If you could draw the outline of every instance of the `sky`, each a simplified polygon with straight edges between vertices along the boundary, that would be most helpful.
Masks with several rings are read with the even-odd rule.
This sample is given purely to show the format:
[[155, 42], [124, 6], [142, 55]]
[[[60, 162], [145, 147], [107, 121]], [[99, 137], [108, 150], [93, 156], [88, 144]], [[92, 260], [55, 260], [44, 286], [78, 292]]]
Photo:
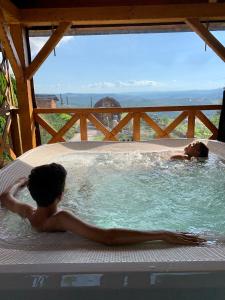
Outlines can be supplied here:
[[[52, 52], [37, 72], [34, 78], [35, 93], [51, 93], [55, 94], [68, 92], [77, 93], [115, 93], [138, 92], [165, 91], [188, 90], [197, 90], [221, 88], [225, 86], [225, 64], [208, 46], [206, 52], [204, 42], [194, 33], [191, 32], [187, 33], [169, 33], [133, 34], [82, 36], [64, 37], [56, 47], [56, 57]], [[31, 39], [32, 58], [35, 56], [46, 40], [46, 38], [39, 37]], [[219, 31], [213, 33], [221, 43], [225, 45], [225, 32]]]

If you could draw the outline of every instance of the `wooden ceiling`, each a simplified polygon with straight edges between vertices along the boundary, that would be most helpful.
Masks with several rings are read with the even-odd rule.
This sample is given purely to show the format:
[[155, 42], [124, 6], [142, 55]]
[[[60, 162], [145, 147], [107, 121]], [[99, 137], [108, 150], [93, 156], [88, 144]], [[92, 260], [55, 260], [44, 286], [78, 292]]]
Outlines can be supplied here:
[[180, 4], [187, 4], [212, 3], [221, 3], [225, 2], [225, 0], [217, 0], [219, 1], [213, 0], [210, 1], [206, 0], [71, 0], [31, 0], [11, 0], [18, 8], [58, 8], [81, 7], [85, 7], [118, 6], [122, 6], [145, 5], [162, 5], [173, 4], [171, 5]]
[[9, 24], [16, 24], [20, 23], [29, 28], [32, 36], [50, 35], [53, 29], [63, 22], [71, 22], [71, 27], [67, 34], [78, 35], [91, 34], [127, 33], [146, 32], [191, 31], [184, 20], [194, 18], [205, 24], [211, 30], [225, 30], [225, 0], [72, 0], [10, 0], [0, 0], [0, 6], [2, 9], [5, 22]]

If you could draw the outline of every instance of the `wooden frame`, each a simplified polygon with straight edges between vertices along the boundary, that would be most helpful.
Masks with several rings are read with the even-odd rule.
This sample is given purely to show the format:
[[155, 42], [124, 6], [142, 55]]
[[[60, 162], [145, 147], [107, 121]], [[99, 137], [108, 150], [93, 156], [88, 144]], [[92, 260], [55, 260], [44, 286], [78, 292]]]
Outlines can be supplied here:
[[[12, 25], [9, 27], [5, 22], [5, 16], [10, 13], [11, 15], [18, 13], [14, 6], [10, 6], [10, 1], [6, 0], [0, 10], [0, 38], [15, 75], [17, 84], [20, 119], [20, 130], [16, 131], [21, 134], [22, 148], [22, 153], [32, 148], [36, 147], [37, 143], [36, 139], [35, 124], [33, 116], [33, 104], [35, 103], [34, 94], [32, 93], [33, 85], [32, 77], [37, 70], [63, 36], [68, 28], [70, 27], [70, 23], [68, 22], [61, 23], [30, 65], [29, 58], [28, 47], [25, 27], [20, 24]], [[5, 14], [4, 15], [2, 9], [4, 9]]]
[[27, 25], [48, 25], [57, 24], [62, 21], [67, 22], [71, 22], [75, 25], [93, 25], [116, 24], [136, 24], [151, 23], [182, 22], [187, 18], [200, 18], [203, 20], [220, 20], [224, 19], [225, 3], [178, 4], [174, 5], [169, 4], [167, 5], [138, 5], [138, 0], [135, 5], [96, 6], [98, 7], [91, 6], [81, 7], [53, 8], [48, 8], [42, 9], [35, 8], [29, 9], [20, 9], [21, 18], [21, 22]]

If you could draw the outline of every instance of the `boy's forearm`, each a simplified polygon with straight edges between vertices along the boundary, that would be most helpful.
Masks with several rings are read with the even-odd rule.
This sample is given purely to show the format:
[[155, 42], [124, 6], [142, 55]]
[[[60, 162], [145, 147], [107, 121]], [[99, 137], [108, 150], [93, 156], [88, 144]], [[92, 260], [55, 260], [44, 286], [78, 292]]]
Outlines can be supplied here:
[[11, 210], [12, 209], [13, 199], [12, 200], [13, 196], [10, 191], [9, 192], [5, 192], [0, 195], [0, 199], [1, 205], [2, 206], [6, 208]]
[[24, 183], [18, 182], [17, 182], [13, 184], [11, 188], [10, 188], [8, 192], [11, 196], [15, 196], [19, 190], [20, 190], [24, 187]]
[[140, 231], [125, 229], [108, 229], [106, 235], [105, 234], [106, 244], [113, 245], [132, 244], [142, 242], [160, 240], [164, 240], [165, 235], [166, 237], [166, 232], [164, 231]]

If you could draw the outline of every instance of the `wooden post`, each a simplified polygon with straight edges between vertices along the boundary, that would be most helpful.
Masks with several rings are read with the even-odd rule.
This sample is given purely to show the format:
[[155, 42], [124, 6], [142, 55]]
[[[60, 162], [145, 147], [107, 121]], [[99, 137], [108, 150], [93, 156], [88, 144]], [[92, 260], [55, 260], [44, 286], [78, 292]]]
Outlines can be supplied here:
[[134, 113], [133, 122], [133, 140], [136, 141], [140, 141], [140, 113]]
[[217, 139], [218, 141], [225, 142], [225, 89], [223, 92], [223, 100], [221, 112], [220, 117], [218, 130], [218, 134]]
[[24, 78], [25, 68], [29, 65], [28, 58], [27, 45], [25, 28], [21, 25], [11, 25], [11, 33], [13, 42], [17, 51], [18, 56], [21, 62], [23, 70], [19, 76], [16, 76], [17, 90], [18, 102], [19, 106], [20, 124], [23, 153], [24, 152], [35, 147], [36, 147], [36, 143], [35, 126], [33, 115], [33, 107], [32, 90], [31, 81]]
[[188, 114], [188, 125], [187, 134], [187, 138], [193, 138], [195, 133], [195, 112], [193, 111], [189, 111]]
[[80, 115], [80, 133], [81, 141], [87, 141], [88, 137], [87, 132], [87, 118], [85, 114], [84, 115]]
[[16, 110], [12, 110], [11, 113], [11, 121], [12, 119], [11, 128], [11, 138], [12, 142], [13, 150], [17, 157], [21, 155], [23, 153], [22, 148], [21, 134], [20, 130], [19, 119], [18, 111]]

